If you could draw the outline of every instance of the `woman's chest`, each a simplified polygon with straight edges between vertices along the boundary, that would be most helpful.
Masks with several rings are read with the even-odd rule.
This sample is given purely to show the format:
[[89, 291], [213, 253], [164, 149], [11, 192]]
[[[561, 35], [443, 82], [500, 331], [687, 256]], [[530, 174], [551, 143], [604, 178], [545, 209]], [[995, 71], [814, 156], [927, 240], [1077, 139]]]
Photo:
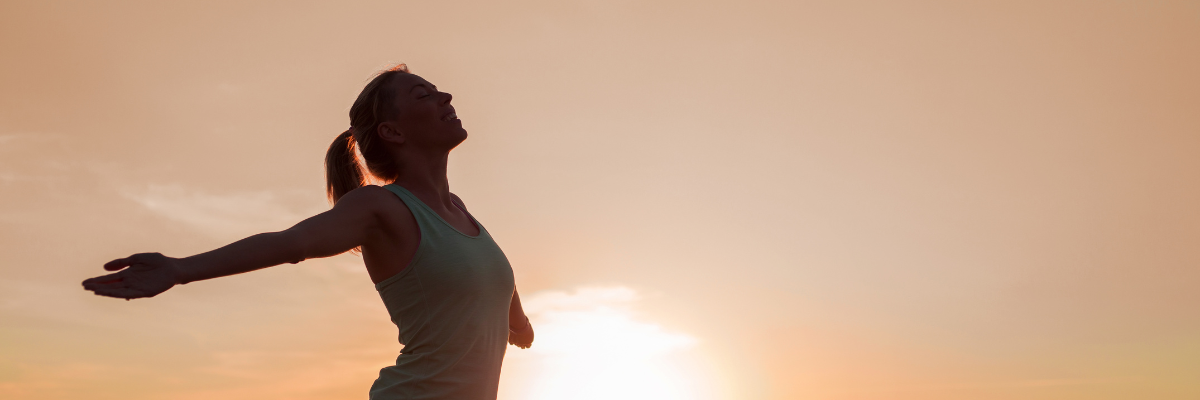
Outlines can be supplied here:
[[493, 292], [510, 296], [514, 286], [513, 272], [507, 259], [499, 247], [488, 238], [476, 238], [421, 250], [411, 266], [419, 277], [422, 286], [444, 293], [486, 293]]

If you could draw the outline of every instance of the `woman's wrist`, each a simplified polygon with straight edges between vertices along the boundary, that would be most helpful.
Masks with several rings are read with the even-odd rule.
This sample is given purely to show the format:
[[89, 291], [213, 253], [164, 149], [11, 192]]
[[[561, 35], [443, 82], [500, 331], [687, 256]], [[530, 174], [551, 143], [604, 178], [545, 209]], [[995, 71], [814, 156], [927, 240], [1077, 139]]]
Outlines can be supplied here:
[[522, 332], [527, 329], [532, 328], [528, 318], [526, 316], [523, 323], [516, 327], [514, 327], [510, 322], [510, 331], [515, 332]]
[[175, 279], [175, 283], [178, 285], [186, 284], [195, 280], [187, 274], [195, 269], [189, 266], [191, 257], [185, 258], [173, 258], [170, 264], [174, 271]]

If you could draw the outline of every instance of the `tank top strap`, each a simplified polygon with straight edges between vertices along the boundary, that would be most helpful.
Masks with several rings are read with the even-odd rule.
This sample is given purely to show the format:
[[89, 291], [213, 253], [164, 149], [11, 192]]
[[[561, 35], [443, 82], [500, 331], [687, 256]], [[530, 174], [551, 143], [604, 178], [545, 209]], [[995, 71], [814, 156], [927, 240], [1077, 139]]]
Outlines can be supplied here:
[[472, 239], [476, 239], [489, 236], [483, 226], [468, 213], [468, 217], [481, 230], [477, 236], [470, 236], [457, 230], [412, 193], [401, 186], [394, 184], [383, 186], [398, 196], [407, 206], [417, 222], [423, 237], [432, 237], [461, 236]]
[[388, 184], [383, 187], [392, 192], [398, 196], [407, 207], [416, 221], [422, 237], [427, 237], [437, 225], [437, 220], [441, 219], [429, 209], [414, 195], [406, 189], [396, 184]]

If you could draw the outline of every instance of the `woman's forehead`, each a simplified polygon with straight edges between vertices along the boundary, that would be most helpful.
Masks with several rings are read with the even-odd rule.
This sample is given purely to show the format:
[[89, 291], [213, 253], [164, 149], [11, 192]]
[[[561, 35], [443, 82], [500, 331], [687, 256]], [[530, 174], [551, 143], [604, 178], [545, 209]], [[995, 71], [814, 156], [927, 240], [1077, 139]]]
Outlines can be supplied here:
[[409, 73], [405, 74], [399, 74], [394, 82], [398, 90], [403, 93], [407, 93], [414, 89], [414, 88], [423, 86], [428, 89], [434, 89], [436, 85], [434, 85], [418, 75]]

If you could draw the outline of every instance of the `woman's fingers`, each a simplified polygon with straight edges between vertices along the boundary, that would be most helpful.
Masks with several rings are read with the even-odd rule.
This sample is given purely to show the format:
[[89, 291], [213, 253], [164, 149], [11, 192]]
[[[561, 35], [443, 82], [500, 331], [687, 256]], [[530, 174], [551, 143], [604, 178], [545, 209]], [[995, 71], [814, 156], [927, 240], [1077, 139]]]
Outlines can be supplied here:
[[100, 285], [91, 290], [96, 294], [103, 296], [128, 299], [146, 297], [143, 291], [131, 288], [121, 286], [118, 284], [111, 284], [107, 285]]
[[126, 299], [152, 297], [169, 289], [178, 282], [170, 265], [170, 259], [158, 253], [139, 253], [126, 258], [114, 260], [103, 265], [106, 270], [121, 270], [117, 272], [84, 280], [82, 283], [85, 289], [92, 291], [99, 295]]
[[508, 341], [511, 344], [523, 349], [531, 347], [534, 337], [534, 333], [531, 326], [527, 325], [522, 331], [518, 332], [510, 330]]
[[104, 269], [112, 271], [118, 270], [137, 264], [151, 264], [157, 261], [161, 261], [166, 258], [159, 253], [138, 253], [125, 258], [114, 260], [104, 264]]
[[104, 264], [103, 268], [106, 270], [113, 271], [119, 270], [133, 265], [133, 256], [125, 258], [117, 259]]
[[108, 284], [116, 282], [120, 282], [122, 279], [122, 273], [121, 272], [100, 276], [87, 279], [82, 282], [85, 289], [91, 290], [91, 288], [97, 285]]

